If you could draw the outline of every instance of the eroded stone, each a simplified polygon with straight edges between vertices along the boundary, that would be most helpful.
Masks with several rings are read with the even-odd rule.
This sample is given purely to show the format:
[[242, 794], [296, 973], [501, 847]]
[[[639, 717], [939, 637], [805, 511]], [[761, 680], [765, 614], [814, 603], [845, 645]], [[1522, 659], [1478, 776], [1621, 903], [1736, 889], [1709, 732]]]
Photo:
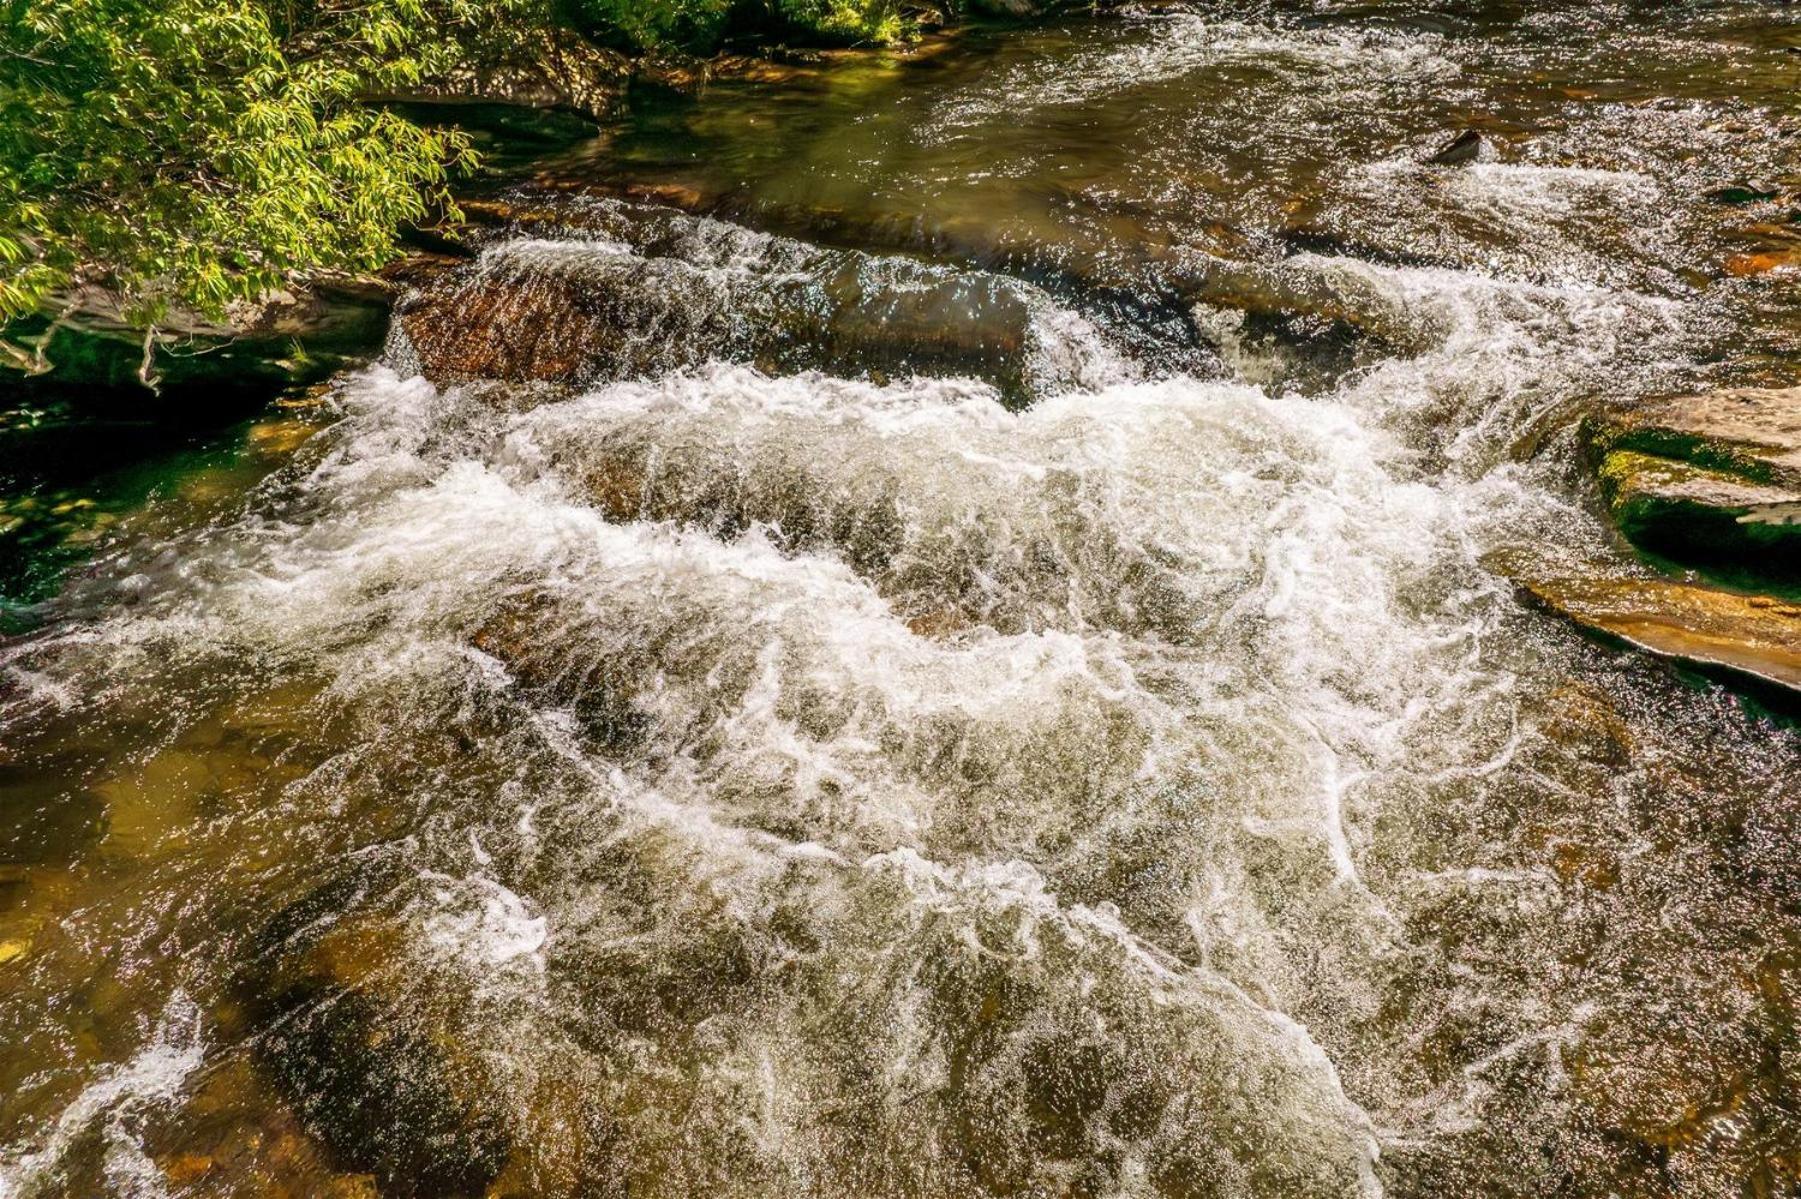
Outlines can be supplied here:
[[1787, 583], [1801, 576], [1801, 388], [1789, 389], [1741, 389], [1610, 406], [1585, 419], [1583, 434], [1613, 518], [1627, 537], [1640, 547], [1684, 563], [1723, 573], [1733, 580]]
[[1604, 457], [1599, 474], [1612, 518], [1629, 539], [1648, 550], [1677, 560], [1779, 578], [1801, 574], [1801, 490], [1750, 482], [1727, 472], [1710, 470], [1679, 460], [1617, 449]]
[[1679, 663], [1722, 672], [1801, 693], [1801, 605], [1673, 580], [1514, 573], [1515, 579], [1541, 604], [1584, 627]]
[[1598, 458], [1619, 449], [1683, 460], [1698, 466], [1732, 473], [1750, 481], [1801, 489], [1801, 387], [1783, 389], [1746, 388], [1651, 400], [1629, 405], [1613, 405], [1593, 415], [1585, 423], [1585, 436]]

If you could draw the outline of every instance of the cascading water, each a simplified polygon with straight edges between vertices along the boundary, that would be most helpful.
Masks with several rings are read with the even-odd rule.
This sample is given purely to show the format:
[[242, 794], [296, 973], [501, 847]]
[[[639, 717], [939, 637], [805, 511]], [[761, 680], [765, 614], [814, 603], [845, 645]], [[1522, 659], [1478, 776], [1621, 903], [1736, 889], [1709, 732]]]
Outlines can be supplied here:
[[[1393, 22], [1314, 26], [1276, 10], [1239, 18], [1141, 14], [1013, 39], [943, 70], [934, 118], [873, 109], [900, 139], [839, 126], [851, 162], [953, 181], [921, 203], [924, 237], [890, 219], [906, 198], [870, 182], [863, 250], [830, 179], [812, 245], [792, 175], [746, 173], [726, 221], [610, 198], [524, 195], [512, 226], [404, 305], [386, 361], [334, 383], [328, 425], [227, 517], [123, 537], [4, 658], [5, 770], [26, 830], [0, 970], [0, 1195], [1329, 1195], [1774, 1193], [1796, 1177], [1801, 741], [1731, 698], [1584, 639], [1518, 599], [1498, 555], [1625, 563], [1573, 484], [1559, 436], [1585, 395], [1704, 375], [1727, 317], [1658, 260], [1698, 236], [1684, 212], [1632, 233], [1684, 177], [1682, 132], [1627, 165], [1496, 164], [1424, 184], [1411, 156], [1320, 171], [1316, 208], [1353, 213], [1340, 250], [1164, 239], [1197, 178], [1170, 172], [1189, 139], [1245, 115], [1244, 75], [1276, 90], [1247, 156], [1281, 154], [1328, 98], [1371, 105], [1351, 126], [1393, 147], [1422, 88], [1484, 89], [1495, 63], [1556, 62], [1557, 15], [1453, 39]], [[1168, 190], [1127, 178], [1087, 212], [948, 212], [1019, 166], [993, 138], [1029, 113], [1011, 147], [1070, 143], [1077, 115], [1117, 98], [1095, 121], [1139, 120]], [[671, 118], [653, 113], [605, 151], [633, 170]], [[698, 102], [693, 137], [735, 137], [731, 94]], [[1415, 233], [1411, 257], [1350, 249], [1388, 226]], [[1662, 37], [1694, 54], [1718, 31], [1672, 18]], [[1128, 243], [1114, 222], [1127, 200], [1154, 208]], [[869, 105], [855, 65], [841, 105]]]

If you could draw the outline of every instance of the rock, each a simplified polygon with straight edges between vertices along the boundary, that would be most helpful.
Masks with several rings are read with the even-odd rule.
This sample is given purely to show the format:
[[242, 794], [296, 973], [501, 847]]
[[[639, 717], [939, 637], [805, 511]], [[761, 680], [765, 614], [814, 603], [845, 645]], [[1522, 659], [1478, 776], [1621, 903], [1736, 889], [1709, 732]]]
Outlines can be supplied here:
[[1778, 389], [1746, 388], [1646, 402], [1627, 408], [1615, 408], [1594, 424], [1595, 436], [1607, 438], [1609, 449], [1622, 448], [1675, 457], [1739, 474], [1751, 480], [1801, 488], [1801, 388]]
[[1611, 511], [1625, 535], [1643, 548], [1681, 562], [1751, 578], [1788, 582], [1801, 577], [1801, 388], [1793, 389], [1740, 389], [1607, 407], [1584, 419], [1583, 437]]
[[504, 1118], [490, 1104], [493, 1093], [484, 1065], [414, 992], [417, 983], [407, 975], [407, 933], [387, 899], [408, 887], [404, 871], [386, 866], [352, 873], [319, 889], [278, 916], [265, 935], [266, 948], [248, 988], [264, 1030], [258, 1040], [261, 1065], [313, 1134], [349, 1169], [374, 1175], [386, 1196], [480, 1195], [504, 1168], [511, 1147]]
[[1093, 11], [1118, 7], [1124, 0], [1091, 0], [1079, 4], [1074, 0], [971, 0], [968, 9], [975, 14], [1010, 20], [1034, 20], [1058, 13], [1080, 11]]
[[693, 367], [715, 359], [750, 363], [776, 374], [812, 369], [883, 376], [972, 376], [988, 380], [1010, 397], [1025, 399], [1037, 384], [1043, 327], [1036, 318], [1051, 302], [1037, 289], [1001, 274], [936, 267], [901, 258], [827, 249], [697, 220], [675, 210], [611, 201], [587, 208], [529, 202], [467, 206], [471, 220], [504, 226], [479, 261], [455, 268], [444, 262], [411, 276], [416, 289], [398, 308], [398, 320], [429, 379], [457, 383], [480, 379], [584, 385]]
[[1446, 166], [1464, 164], [1478, 160], [1483, 144], [1483, 136], [1474, 129], [1465, 131], [1435, 154], [1426, 160], [1428, 164]]
[[1540, 573], [1503, 567], [1538, 603], [1590, 630], [1680, 664], [1758, 684], [1770, 685], [1801, 697], [1801, 606], [1762, 596], [1749, 596], [1712, 587], [1665, 579]]
[[[337, 874], [275, 915], [259, 936], [251, 962], [239, 978], [257, 1085], [269, 1085], [326, 1153], [341, 1195], [378, 1194], [388, 1199], [567, 1199], [618, 1192], [622, 1150], [606, 1104], [608, 1077], [603, 1059], [568, 1036], [564, 1006], [545, 1005], [543, 961], [493, 942], [496, 892], [520, 901], [493, 881], [435, 873], [404, 851], [331, 867]], [[588, 1029], [604, 1050], [608, 1031]]]
[[1736, 278], [1747, 278], [1784, 270], [1801, 269], [1801, 247], [1732, 255], [1725, 260], [1724, 269], [1729, 276]]
[[[372, 1176], [339, 1175], [320, 1144], [308, 1136], [293, 1112], [267, 1089], [251, 1064], [251, 1057], [234, 1045], [222, 1046], [198, 1075], [169, 1119], [145, 1128], [141, 1135], [145, 1152], [159, 1170], [167, 1190], [147, 1185], [148, 1193], [193, 1196], [254, 1196], [258, 1199], [379, 1199]], [[216, 1012], [224, 1021], [207, 1025], [210, 1034], [226, 1034], [233, 1011], [227, 1007]]]
[[1751, 183], [1724, 187], [1707, 193], [1707, 198], [1719, 204], [1739, 206], [1770, 201], [1779, 198], [1780, 192], [1761, 183]]
[[1725, 472], [1709, 470], [1683, 461], [1618, 449], [1605, 456], [1598, 471], [1611, 516], [1627, 538], [1647, 550], [1678, 561], [1777, 579], [1801, 577], [1801, 490], [1754, 483]]

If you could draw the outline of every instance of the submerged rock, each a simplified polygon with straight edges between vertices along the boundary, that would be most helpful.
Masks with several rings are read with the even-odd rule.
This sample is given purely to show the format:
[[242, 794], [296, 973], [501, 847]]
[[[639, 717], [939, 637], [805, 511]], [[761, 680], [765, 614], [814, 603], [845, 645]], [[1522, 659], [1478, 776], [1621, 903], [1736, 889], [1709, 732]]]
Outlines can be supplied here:
[[492, 1093], [483, 1063], [462, 1048], [453, 1026], [421, 1011], [409, 979], [406, 930], [379, 895], [405, 890], [398, 872], [377, 870], [325, 886], [278, 917], [268, 934], [268, 972], [254, 981], [266, 1030], [259, 1044], [264, 1067], [309, 1128], [345, 1167], [375, 1175], [386, 1194], [404, 1196], [479, 1195], [500, 1174], [509, 1153], [506, 1127], [487, 1101]]
[[1786, 583], [1801, 577], [1801, 388], [1733, 390], [1606, 408], [1584, 422], [1585, 445], [1596, 466], [1610, 511], [1627, 537], [1645, 549], [1680, 562], [1743, 577]]
[[1737, 254], [1727, 257], [1723, 265], [1726, 274], [1734, 278], [1752, 278], [1782, 271], [1789, 271], [1801, 267], [1801, 246]]
[[1776, 189], [1760, 183], [1755, 182], [1746, 184], [1737, 184], [1717, 189], [1708, 193], [1708, 199], [1724, 205], [1739, 206], [1766, 202], [1778, 199], [1781, 193]]

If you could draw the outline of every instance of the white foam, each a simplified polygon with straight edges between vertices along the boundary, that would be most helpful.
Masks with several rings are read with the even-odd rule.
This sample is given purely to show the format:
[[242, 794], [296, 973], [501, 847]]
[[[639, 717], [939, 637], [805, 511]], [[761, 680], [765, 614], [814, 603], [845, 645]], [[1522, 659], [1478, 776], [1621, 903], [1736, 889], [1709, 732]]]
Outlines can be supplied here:
[[432, 905], [423, 923], [426, 942], [439, 954], [486, 970], [495, 967], [526, 968], [540, 974], [544, 967], [543, 949], [549, 936], [546, 918], [533, 914], [525, 899], [489, 876], [473, 875], [460, 879], [434, 874], [426, 876], [432, 887]]
[[1057, 60], [1023, 64], [967, 100], [945, 105], [921, 129], [921, 136], [937, 138], [1011, 114], [1056, 106], [1076, 105], [1181, 78], [1200, 71], [1239, 65], [1318, 76], [1342, 92], [1376, 81], [1448, 79], [1461, 71], [1437, 38], [1372, 30], [1308, 29], [1165, 10], [1138, 10], [1122, 15], [1143, 27], [1141, 36], [1112, 38]]

